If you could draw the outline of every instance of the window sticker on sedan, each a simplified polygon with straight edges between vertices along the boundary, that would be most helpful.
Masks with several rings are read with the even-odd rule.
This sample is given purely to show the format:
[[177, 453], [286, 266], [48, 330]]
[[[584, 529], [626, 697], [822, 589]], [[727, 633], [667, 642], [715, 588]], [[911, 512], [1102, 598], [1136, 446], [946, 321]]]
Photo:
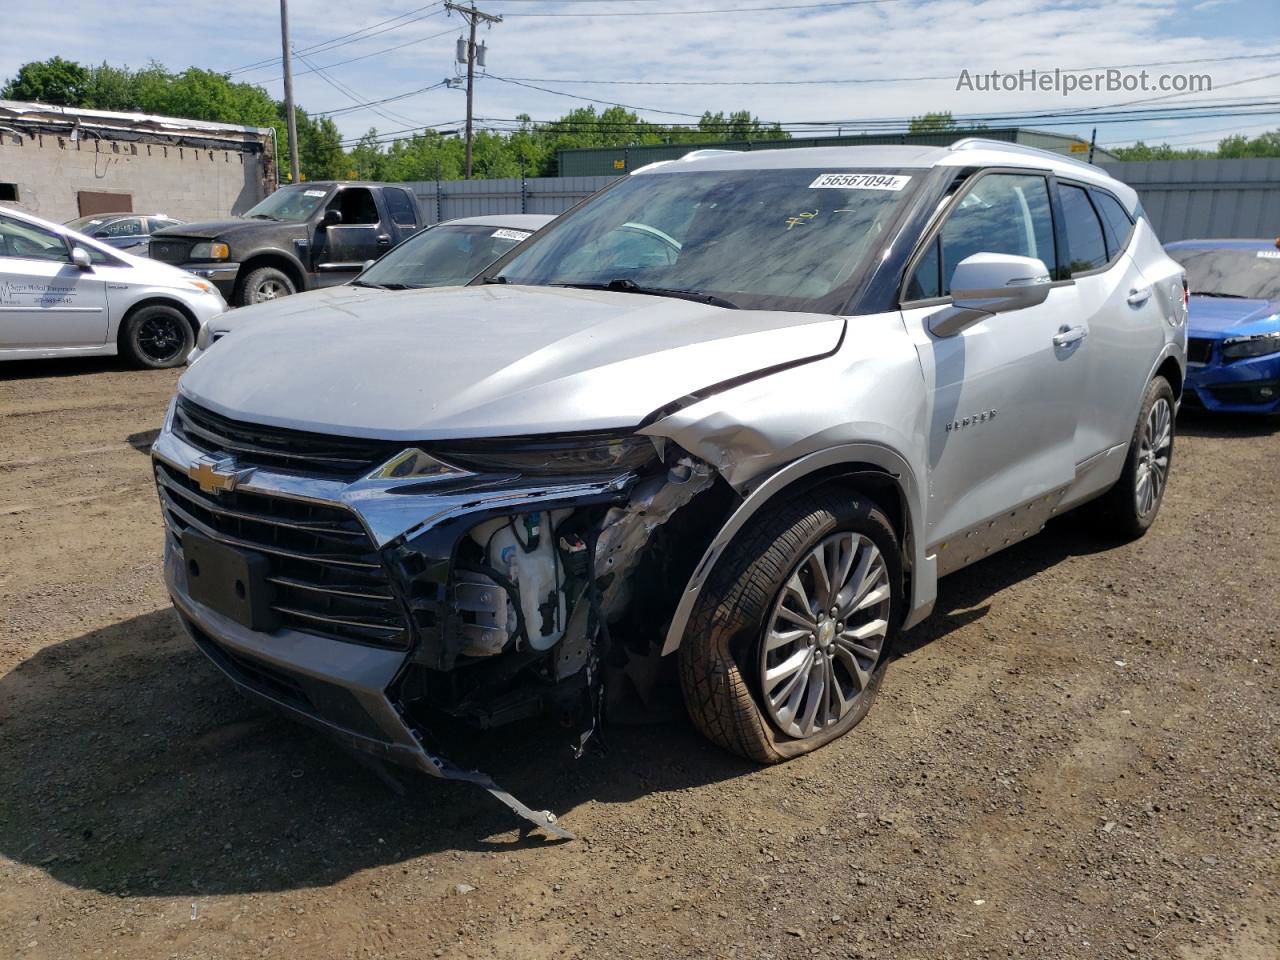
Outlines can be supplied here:
[[1258, 258], [1273, 259], [1280, 259], [1280, 250], [1274, 251], [1260, 250], [1255, 253]]
[[310, 197], [324, 197], [327, 191], [321, 190], [305, 190], [303, 195]]
[[901, 191], [910, 180], [911, 176], [859, 173], [827, 173], [819, 176], [809, 185], [809, 189], [829, 188]]
[[532, 234], [528, 232], [511, 229], [502, 228], [495, 231], [491, 236], [493, 238], [520, 241], [527, 239]]

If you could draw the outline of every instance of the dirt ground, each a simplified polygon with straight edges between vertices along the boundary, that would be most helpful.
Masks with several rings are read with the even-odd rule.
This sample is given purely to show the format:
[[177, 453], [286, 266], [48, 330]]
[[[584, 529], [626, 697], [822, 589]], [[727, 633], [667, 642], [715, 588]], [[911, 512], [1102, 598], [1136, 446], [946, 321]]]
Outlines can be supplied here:
[[1068, 516], [1031, 541], [943, 581], [934, 617], [905, 637], [875, 710], [853, 734], [808, 758], [759, 769], [704, 744], [686, 721], [608, 730], [606, 755], [571, 760], [562, 737], [536, 728], [492, 735], [475, 746], [484, 767], [526, 803], [556, 810], [579, 841], [520, 838], [513, 817], [485, 795], [464, 786], [416, 781], [403, 797], [321, 736], [281, 721], [244, 701], [181, 635], [160, 580], [162, 529], [146, 456], [177, 374], [128, 372], [113, 362], [85, 361], [0, 366], [0, 958], [715, 957], [988, 958], [1277, 958], [1280, 954], [1280, 661], [1280, 423], [1182, 417], [1170, 493], [1155, 529], [1136, 545], [1099, 544]]

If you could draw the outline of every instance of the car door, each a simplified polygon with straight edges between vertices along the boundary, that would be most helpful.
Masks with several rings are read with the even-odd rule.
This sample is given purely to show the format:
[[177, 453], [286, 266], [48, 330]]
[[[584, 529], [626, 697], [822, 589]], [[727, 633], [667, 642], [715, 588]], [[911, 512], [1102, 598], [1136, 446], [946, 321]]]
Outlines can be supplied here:
[[1135, 225], [1117, 199], [1097, 188], [1060, 180], [1058, 186], [1070, 273], [1076, 288], [1080, 314], [1089, 329], [1088, 343], [1082, 352], [1088, 368], [1086, 388], [1081, 398], [1077, 437], [1077, 462], [1082, 462], [1113, 447], [1129, 443], [1141, 398], [1153, 363], [1164, 341], [1164, 319], [1155, 289], [1126, 251], [1136, 234]]
[[399, 243], [420, 229], [416, 203], [411, 193], [406, 189], [394, 187], [385, 187], [382, 192], [388, 220], [394, 234], [393, 243]]
[[0, 350], [83, 347], [105, 344], [109, 320], [104, 282], [91, 271], [82, 271], [71, 262], [70, 247], [62, 234], [28, 222], [0, 214]]
[[326, 209], [339, 211], [342, 222], [327, 226], [318, 232], [318, 248], [316, 263], [318, 283], [323, 286], [346, 282], [357, 274], [368, 260], [377, 259], [392, 246], [392, 235], [372, 191], [365, 187], [343, 187], [330, 200]]
[[1038, 258], [1053, 276], [1058, 260], [1049, 176], [1035, 171], [991, 170], [972, 176], [948, 203], [945, 213], [914, 259], [904, 292], [903, 319], [916, 345], [930, 397], [927, 444], [928, 484], [928, 548], [937, 553], [940, 575], [952, 571], [1038, 529], [1072, 480], [1076, 401], [1083, 386], [1085, 369], [1078, 356], [1079, 339], [1063, 336], [1074, 312], [1071, 286], [1055, 281], [1043, 304], [985, 318], [950, 336], [937, 336], [929, 329], [928, 318], [950, 302], [950, 278], [960, 260], [981, 252]]

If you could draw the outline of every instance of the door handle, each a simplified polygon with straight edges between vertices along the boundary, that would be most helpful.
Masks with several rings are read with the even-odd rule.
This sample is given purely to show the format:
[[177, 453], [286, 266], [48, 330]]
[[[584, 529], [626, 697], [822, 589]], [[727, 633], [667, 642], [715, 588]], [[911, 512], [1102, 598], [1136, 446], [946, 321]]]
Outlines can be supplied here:
[[1131, 289], [1127, 298], [1128, 305], [1139, 307], [1146, 303], [1152, 294], [1152, 289], [1149, 287]]
[[1060, 328], [1058, 333], [1052, 338], [1053, 344], [1057, 347], [1065, 347], [1082, 340], [1087, 336], [1088, 331], [1086, 327], [1082, 326], [1069, 327], [1064, 325]]
[[381, 246], [386, 246], [391, 244], [391, 237], [386, 234], [379, 234], [376, 238], [376, 243]]

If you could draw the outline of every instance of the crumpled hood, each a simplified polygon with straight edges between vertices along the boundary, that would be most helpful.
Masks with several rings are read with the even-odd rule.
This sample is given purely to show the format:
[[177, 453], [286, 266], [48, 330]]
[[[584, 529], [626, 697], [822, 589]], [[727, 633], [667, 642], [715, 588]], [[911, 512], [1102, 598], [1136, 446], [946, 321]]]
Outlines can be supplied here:
[[395, 292], [357, 289], [363, 296], [323, 304], [265, 323], [247, 323], [221, 340], [188, 369], [178, 384], [181, 394], [215, 411], [240, 420], [324, 433], [403, 440], [521, 435], [634, 427], [655, 410], [696, 391], [766, 369], [828, 355], [841, 341], [845, 320], [829, 315], [723, 309], [689, 301], [625, 293], [498, 285]]
[[1211, 297], [1192, 295], [1189, 302], [1188, 335], [1195, 337], [1206, 337], [1246, 335], [1280, 329], [1280, 320], [1273, 319], [1280, 311], [1280, 301]]

